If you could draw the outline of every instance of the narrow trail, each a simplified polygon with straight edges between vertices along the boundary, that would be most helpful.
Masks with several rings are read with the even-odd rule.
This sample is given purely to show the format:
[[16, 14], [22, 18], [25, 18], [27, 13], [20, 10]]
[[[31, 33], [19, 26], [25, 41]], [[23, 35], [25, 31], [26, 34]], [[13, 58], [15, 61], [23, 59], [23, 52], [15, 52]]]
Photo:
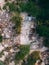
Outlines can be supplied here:
[[4, 0], [0, 0], [0, 7], [3, 8], [3, 6], [5, 3], [5, 1]]

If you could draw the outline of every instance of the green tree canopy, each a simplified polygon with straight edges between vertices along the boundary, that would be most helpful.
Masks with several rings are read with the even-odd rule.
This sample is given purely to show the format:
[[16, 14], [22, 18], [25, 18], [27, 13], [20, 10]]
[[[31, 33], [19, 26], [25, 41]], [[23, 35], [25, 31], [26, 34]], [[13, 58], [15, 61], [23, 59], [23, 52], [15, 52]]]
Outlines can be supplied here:
[[49, 0], [37, 0], [38, 5], [42, 8], [47, 9], [49, 9]]
[[44, 25], [39, 25], [36, 30], [37, 32], [37, 34], [38, 32], [40, 36], [49, 37], [49, 27], [48, 27]]
[[0, 42], [2, 42], [2, 36], [0, 34]]
[[30, 47], [29, 45], [24, 45], [26, 46], [20, 46], [20, 50], [17, 54], [16, 52], [15, 59], [18, 60], [23, 60], [25, 56], [29, 53]]
[[39, 54], [39, 52], [38, 51], [34, 51], [31, 55], [29, 55], [25, 62], [22, 63], [22, 65], [35, 65], [35, 62], [40, 59]]
[[24, 11], [33, 16], [37, 16], [38, 12], [39, 14], [39, 9], [36, 4], [32, 1], [31, 0], [26, 3], [20, 3], [20, 7], [21, 11], [23, 11], [24, 13]]
[[7, 5], [8, 7], [10, 12], [17, 12], [15, 11], [20, 12], [19, 9], [18, 5], [16, 3], [12, 2], [11, 3], [7, 2], [4, 6], [3, 9], [7, 9]]
[[21, 29], [21, 23], [22, 19], [19, 14], [17, 16], [17, 13], [15, 17], [14, 15], [11, 19], [13, 22], [14, 24], [15, 22], [15, 29], [17, 33], [20, 33]]
[[6, 65], [1, 61], [0, 61], [0, 65]]

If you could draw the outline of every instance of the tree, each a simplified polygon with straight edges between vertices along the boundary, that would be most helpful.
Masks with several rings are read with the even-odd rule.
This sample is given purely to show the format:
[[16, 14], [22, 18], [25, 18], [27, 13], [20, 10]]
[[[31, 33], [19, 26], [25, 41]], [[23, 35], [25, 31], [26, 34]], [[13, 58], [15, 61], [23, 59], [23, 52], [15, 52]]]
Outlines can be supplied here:
[[17, 16], [17, 13], [15, 17], [14, 15], [11, 19], [13, 22], [14, 24], [15, 22], [15, 29], [18, 34], [20, 33], [21, 29], [21, 23], [22, 19], [19, 14]]
[[49, 0], [37, 0], [38, 5], [42, 8], [47, 9], [49, 9]]
[[2, 36], [0, 34], [0, 42], [2, 42]]
[[33, 16], [37, 16], [37, 15], [39, 12], [39, 10], [35, 2], [30, 0], [31, 1], [29, 1], [26, 3], [20, 3], [20, 7], [21, 11], [23, 11], [24, 13], [24, 11]]
[[6, 65], [1, 61], [0, 61], [0, 65]]
[[38, 32], [40, 36], [47, 37], [48, 39], [49, 35], [49, 27], [48, 27], [44, 25], [38, 25], [37, 30], [36, 28], [37, 34]]
[[48, 47], [49, 49], [49, 38], [44, 38], [44, 43], [43, 41], [44, 46]]
[[19, 9], [19, 7], [16, 3], [12, 2], [11, 3], [7, 2], [4, 6], [3, 9], [7, 9], [7, 5], [9, 9], [9, 12], [20, 12]]
[[35, 65], [35, 62], [40, 59], [39, 54], [39, 52], [38, 51], [34, 51], [31, 55], [29, 55], [27, 59], [25, 59], [27, 60], [23, 62], [22, 65]]
[[[39, 35], [44, 37], [44, 39], [43, 44], [47, 47], [49, 47], [49, 40], [48, 42], [49, 36], [49, 11], [48, 13], [49, 9], [49, 2], [48, 4], [49, 0], [37, 0], [37, 3], [40, 9], [40, 12], [37, 17], [37, 23], [39, 20], [40, 25], [37, 26], [37, 31], [39, 34]], [[47, 22], [48, 22], [48, 23], [47, 24]]]
[[49, 20], [49, 11], [48, 13], [49, 9], [49, 0], [37, 0], [37, 3], [41, 11], [39, 15], [37, 16], [41, 19], [39, 20], [44, 19], [44, 21]]
[[18, 60], [23, 60], [25, 56], [29, 53], [30, 47], [25, 45], [26, 46], [20, 46], [20, 50], [17, 54], [16, 52], [15, 59]]

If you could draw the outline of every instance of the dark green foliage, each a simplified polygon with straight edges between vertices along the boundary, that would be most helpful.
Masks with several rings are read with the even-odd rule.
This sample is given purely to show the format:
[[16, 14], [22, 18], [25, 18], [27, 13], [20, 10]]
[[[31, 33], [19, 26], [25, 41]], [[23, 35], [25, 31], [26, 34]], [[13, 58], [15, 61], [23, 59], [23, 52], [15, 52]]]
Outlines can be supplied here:
[[38, 2], [37, 0], [38, 4], [41, 8], [48, 9], [49, 9], [49, 0], [38, 0]]
[[22, 46], [21, 45], [20, 50], [17, 54], [16, 52], [15, 59], [18, 60], [23, 60], [25, 56], [29, 53], [30, 47], [28, 46]]
[[0, 65], [6, 65], [1, 61], [0, 61]]
[[[40, 12], [37, 17], [37, 21], [38, 19], [40, 23], [43, 23], [41, 24], [39, 25], [41, 26], [37, 26], [37, 31], [39, 34], [39, 35], [44, 37], [44, 41], [43, 42], [46, 47], [49, 47], [49, 0], [38, 0], [37, 3], [40, 9]], [[48, 23], [47, 24], [47, 22], [48, 22]]]
[[32, 1], [28, 1], [27, 3], [21, 3], [20, 5], [21, 11], [24, 11], [33, 16], [37, 16], [37, 15], [39, 12], [39, 10], [36, 4]]
[[41, 9], [43, 10], [39, 9], [41, 10], [39, 14], [38, 14], [36, 18], [38, 18], [36, 19], [40, 21], [41, 19], [41, 22], [48, 20], [49, 20], [49, 8], [48, 10], [46, 9]]
[[40, 36], [49, 37], [49, 27], [48, 27], [44, 25], [39, 25], [36, 30], [37, 30], [37, 34], [38, 32]]
[[[9, 9], [12, 13], [13, 11], [16, 12], [17, 11], [22, 12], [26, 12], [30, 15], [35, 16], [37, 20], [37, 22], [38, 24], [38, 20], [40, 22], [40, 26], [37, 24], [38, 25], [37, 28], [37, 32], [38, 32], [40, 36], [47, 37], [45, 38], [49, 37], [49, 0], [27, 0], [29, 1], [25, 3], [23, 2], [19, 3], [19, 1], [17, 1], [17, 4], [13, 2], [14, 3], [6, 3], [6, 5], [4, 7], [5, 10], [6, 6], [9, 6]], [[13, 17], [13, 19], [16, 23], [15, 27], [16, 27], [16, 30], [20, 30], [18, 29], [17, 29], [19, 25], [19, 29], [20, 27], [21, 22], [18, 21], [20, 21], [19, 18], [15, 17]], [[48, 24], [47, 22], [48, 20]], [[18, 6], [19, 6], [19, 7], [18, 8]], [[16, 21], [17, 21], [18, 22], [16, 22]], [[41, 23], [42, 23], [42, 24], [41, 25]], [[43, 24], [44, 24], [44, 25], [43, 26]], [[47, 39], [46, 40], [47, 42]], [[46, 42], [46, 44], [47, 44], [47, 43]]]
[[44, 38], [44, 45], [49, 48], [49, 38]]
[[41, 21], [45, 20], [44, 21], [49, 19], [49, 0], [28, 0], [28, 2], [26, 3], [20, 3], [20, 7], [21, 11], [24, 11], [33, 16], [36, 16], [38, 20], [43, 20]]
[[40, 59], [39, 54], [39, 52], [35, 51], [30, 55], [29, 55], [27, 59], [25, 59], [27, 60], [23, 62], [22, 65], [35, 65], [35, 62]]
[[11, 3], [8, 2], [4, 5], [3, 9], [7, 9], [7, 5], [9, 8], [10, 13], [11, 12], [15, 12], [18, 11], [19, 13], [19, 9], [17, 4], [13, 2]]
[[11, 20], [13, 21], [14, 24], [15, 22], [15, 29], [17, 33], [20, 33], [21, 29], [21, 23], [22, 19], [19, 15], [17, 16], [13, 16]]
[[39, 25], [36, 30], [39, 35], [44, 37], [44, 41], [43, 42], [44, 46], [49, 47], [49, 26], [41, 25]]
[[0, 34], [0, 42], [2, 42], [2, 36]]

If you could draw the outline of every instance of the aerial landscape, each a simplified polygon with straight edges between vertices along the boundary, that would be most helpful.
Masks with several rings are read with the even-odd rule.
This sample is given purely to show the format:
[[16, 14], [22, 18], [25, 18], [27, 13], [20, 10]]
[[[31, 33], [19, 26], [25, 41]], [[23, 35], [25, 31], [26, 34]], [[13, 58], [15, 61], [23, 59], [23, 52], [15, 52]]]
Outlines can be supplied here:
[[49, 65], [49, 0], [0, 0], [0, 65]]

